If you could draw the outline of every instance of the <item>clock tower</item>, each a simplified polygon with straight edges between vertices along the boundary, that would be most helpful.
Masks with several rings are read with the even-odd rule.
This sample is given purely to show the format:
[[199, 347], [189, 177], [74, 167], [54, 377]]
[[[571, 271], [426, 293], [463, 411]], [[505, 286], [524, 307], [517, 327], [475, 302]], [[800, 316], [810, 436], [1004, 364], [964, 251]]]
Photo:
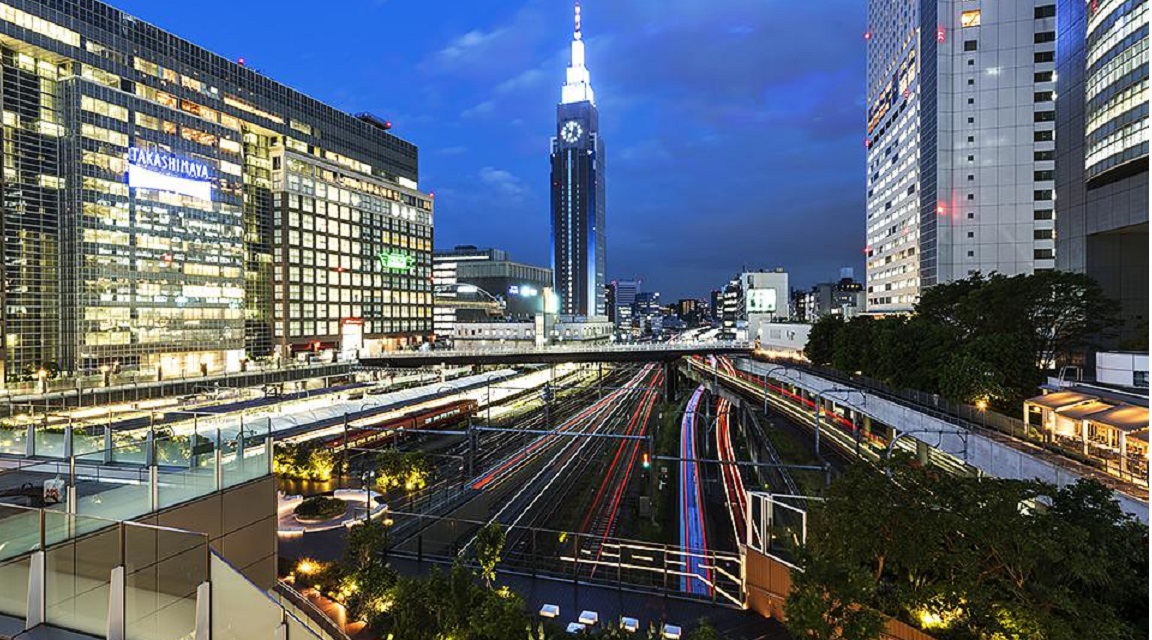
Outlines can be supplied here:
[[555, 294], [559, 297], [560, 314], [590, 317], [606, 315], [605, 292], [606, 250], [605, 219], [605, 165], [604, 144], [599, 134], [598, 116], [588, 70], [585, 65], [581, 25], [580, 6], [578, 1], [575, 8], [575, 27], [571, 50], [572, 57], [557, 112], [555, 136], [551, 140], [551, 198], [552, 264]]

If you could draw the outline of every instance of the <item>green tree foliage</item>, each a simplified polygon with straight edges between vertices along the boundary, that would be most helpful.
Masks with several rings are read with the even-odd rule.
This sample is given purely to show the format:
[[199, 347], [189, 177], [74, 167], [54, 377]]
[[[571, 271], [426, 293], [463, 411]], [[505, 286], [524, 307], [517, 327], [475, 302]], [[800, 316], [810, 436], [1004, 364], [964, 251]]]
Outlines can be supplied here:
[[500, 524], [494, 521], [484, 526], [478, 533], [476, 539], [477, 560], [480, 568], [480, 575], [490, 589], [496, 576], [496, 567], [500, 562], [506, 538], [506, 534]]
[[377, 487], [382, 492], [393, 489], [402, 488], [405, 492], [423, 489], [427, 484], [430, 473], [430, 466], [426, 455], [418, 451], [405, 452], [394, 448], [378, 452], [376, 458]]
[[522, 599], [509, 591], [486, 589], [476, 584], [471, 574], [458, 565], [446, 573], [435, 568], [426, 579], [400, 577], [390, 592], [390, 600], [386, 609], [374, 615], [368, 622], [384, 637], [424, 640], [455, 638], [475, 640], [522, 640], [529, 630], [529, 619]]
[[349, 529], [343, 565], [351, 583], [355, 585], [353, 589], [348, 589], [344, 599], [351, 616], [356, 619], [369, 619], [383, 608], [390, 599], [390, 591], [397, 581], [397, 575], [384, 563], [384, 552], [388, 544], [389, 536], [388, 525], [378, 520], [368, 520]]
[[1062, 272], [1043, 272], [1033, 275], [1010, 276], [976, 274], [964, 280], [933, 286], [925, 291], [911, 316], [892, 316], [878, 319], [858, 317], [846, 322], [834, 317], [824, 317], [813, 326], [805, 353], [811, 362], [873, 377], [892, 385], [943, 395], [953, 400], [972, 403], [982, 399], [1013, 409], [1037, 387], [1054, 363], [1110, 333], [1118, 322], [1117, 304], [1106, 298], [1097, 283], [1086, 275]]
[[805, 356], [814, 364], [825, 366], [831, 365], [836, 352], [836, 337], [845, 324], [839, 317], [829, 315], [821, 318], [811, 327], [809, 338], [804, 350]]
[[810, 511], [808, 543], [800, 559], [805, 573], [796, 574], [787, 605], [788, 625], [798, 637], [819, 639], [878, 638], [881, 612], [918, 625], [939, 639], [978, 640], [1001, 638], [1060, 640], [1089, 637], [1105, 640], [1147, 637], [1148, 550], [1147, 528], [1121, 512], [1109, 489], [1088, 480], [1061, 489], [1038, 482], [946, 477], [898, 458], [891, 465], [891, 479], [859, 464], [832, 485], [827, 500]]
[[335, 456], [328, 449], [318, 446], [301, 443], [287, 443], [277, 442], [274, 453], [273, 462], [274, 473], [282, 477], [296, 479], [325, 481], [330, 480], [336, 463]]

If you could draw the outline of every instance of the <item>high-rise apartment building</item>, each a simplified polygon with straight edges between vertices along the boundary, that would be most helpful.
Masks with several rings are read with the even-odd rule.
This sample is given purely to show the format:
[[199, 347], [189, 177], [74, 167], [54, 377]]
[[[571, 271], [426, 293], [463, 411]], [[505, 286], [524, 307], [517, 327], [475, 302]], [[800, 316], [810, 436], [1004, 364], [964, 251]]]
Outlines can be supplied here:
[[1057, 126], [1056, 189], [1059, 204], [1057, 219], [1057, 264], [1060, 269], [1086, 273], [1098, 281], [1109, 296], [1121, 302], [1125, 337], [1146, 334], [1149, 304], [1148, 224], [1149, 220], [1149, 85], [1149, 0], [1060, 0], [1057, 10], [1057, 67], [1059, 92], [1056, 101]]
[[996, 272], [1012, 275], [1054, 268], [1054, 205], [1056, 0], [997, 2], [989, 0], [869, 0], [867, 108], [867, 202], [866, 291], [869, 311], [910, 310], [924, 288], [980, 272]]
[[571, 46], [571, 63], [568, 68], [561, 101], [557, 107], [556, 134], [551, 140], [551, 211], [554, 287], [562, 314], [589, 317], [606, 315], [605, 299], [606, 247], [605, 218], [605, 151], [588, 70], [585, 65], [585, 54], [580, 21], [580, 5], [576, 4], [574, 37]]
[[44, 368], [77, 375], [108, 367], [156, 372], [157, 376], [240, 368], [243, 359], [349, 343], [376, 349], [422, 337], [431, 331], [432, 201], [417, 189], [417, 148], [385, 131], [391, 125], [370, 116], [351, 116], [98, 1], [5, 0], [0, 6], [0, 56], [3, 144], [0, 172], [3, 288], [0, 292], [0, 360], [4, 381], [27, 377]]

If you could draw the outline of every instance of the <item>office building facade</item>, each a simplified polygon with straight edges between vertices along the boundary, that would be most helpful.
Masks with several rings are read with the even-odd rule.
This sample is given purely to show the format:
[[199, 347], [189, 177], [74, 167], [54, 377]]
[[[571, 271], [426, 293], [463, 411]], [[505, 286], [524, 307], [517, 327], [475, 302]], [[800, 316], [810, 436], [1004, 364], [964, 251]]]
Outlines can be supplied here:
[[867, 107], [867, 199], [866, 292], [869, 311], [909, 311], [924, 288], [981, 273], [1026, 274], [1055, 267], [1054, 225], [1057, 213], [1054, 195], [1056, 0], [993, 2], [989, 0], [869, 0]]
[[416, 339], [431, 330], [431, 199], [417, 190], [417, 148], [387, 133], [384, 124], [348, 115], [111, 7], [96, 1], [5, 0], [0, 6], [0, 65], [3, 75], [2, 237], [3, 243], [2, 358], [5, 380], [15, 380], [47, 368], [70, 374], [89, 373], [99, 367], [153, 371], [158, 375], [237, 369], [247, 357], [288, 356], [296, 349], [336, 346], [348, 321], [361, 342]]
[[535, 314], [544, 312], [545, 290], [552, 286], [552, 273], [548, 269], [513, 261], [506, 251], [493, 248], [481, 249], [471, 245], [460, 245], [451, 250], [436, 251], [433, 257], [433, 277], [435, 292], [434, 328], [437, 339], [454, 337], [455, 324], [462, 323], [489, 322], [500, 319], [521, 321], [530, 320]]
[[641, 280], [614, 280], [611, 284], [613, 291], [613, 322], [617, 327], [630, 328], [634, 317], [634, 304], [637, 299]]
[[588, 70], [585, 66], [579, 7], [577, 3], [574, 36], [571, 46], [571, 63], [567, 70], [567, 77], [557, 109], [556, 134], [551, 140], [551, 212], [554, 290], [559, 299], [561, 313], [587, 317], [606, 316], [605, 289], [606, 256], [605, 207], [605, 151]]
[[1149, 300], [1148, 222], [1149, 40], [1149, 4], [1147, 0], [1104, 0], [1088, 3], [1078, 0], [1061, 0], [1058, 7], [1057, 68], [1060, 89], [1056, 100], [1057, 126], [1056, 190], [1059, 204], [1057, 220], [1057, 265], [1059, 269], [1089, 274], [1100, 283], [1106, 294], [1120, 302], [1125, 338], [1147, 335]]

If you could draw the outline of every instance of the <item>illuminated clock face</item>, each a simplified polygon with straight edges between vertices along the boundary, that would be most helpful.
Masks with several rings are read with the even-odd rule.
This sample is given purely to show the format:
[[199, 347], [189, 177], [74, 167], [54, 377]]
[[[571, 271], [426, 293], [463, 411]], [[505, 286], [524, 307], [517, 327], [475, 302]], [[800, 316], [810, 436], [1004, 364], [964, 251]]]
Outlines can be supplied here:
[[579, 140], [583, 132], [582, 128], [578, 122], [569, 120], [564, 124], [561, 130], [561, 135], [564, 141], [570, 143], [574, 143]]

